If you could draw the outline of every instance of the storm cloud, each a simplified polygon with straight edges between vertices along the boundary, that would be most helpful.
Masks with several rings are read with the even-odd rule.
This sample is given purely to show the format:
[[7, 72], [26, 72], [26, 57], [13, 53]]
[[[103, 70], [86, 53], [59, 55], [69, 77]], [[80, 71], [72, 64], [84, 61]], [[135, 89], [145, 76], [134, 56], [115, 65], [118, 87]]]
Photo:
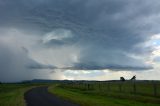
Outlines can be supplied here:
[[[156, 67], [153, 65], [158, 64], [160, 53], [153, 54], [159, 50], [160, 42], [159, 38], [152, 38], [159, 33], [160, 3], [158, 0], [149, 1], [151, 0], [135, 0], [133, 1], [123, 0], [55, 0], [0, 0], [0, 42], [0, 80], [5, 80], [12, 76], [14, 78], [22, 80], [19, 76], [25, 76], [25, 79], [36, 78], [35, 74], [29, 75], [33, 72], [32, 69], [40, 69], [59, 70], [57, 71], [66, 70], [103, 70], [107, 69], [111, 71], [139, 71], [152, 70]], [[50, 74], [46, 72], [46, 76]], [[11, 75], [10, 72], [15, 74]], [[14, 62], [11, 64], [14, 59]]]

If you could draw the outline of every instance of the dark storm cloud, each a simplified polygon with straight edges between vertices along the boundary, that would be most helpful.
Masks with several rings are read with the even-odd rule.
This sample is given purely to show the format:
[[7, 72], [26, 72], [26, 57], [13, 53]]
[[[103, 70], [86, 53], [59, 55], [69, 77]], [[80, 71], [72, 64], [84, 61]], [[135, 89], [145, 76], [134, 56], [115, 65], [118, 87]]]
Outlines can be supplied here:
[[0, 40], [1, 41], [0, 44], [0, 81], [2, 81], [6, 82], [10, 81], [15, 82], [13, 81], [18, 81], [26, 79], [31, 79], [36, 75], [32, 72], [33, 71], [28, 69], [54, 69], [55, 67], [51, 65], [47, 65], [41, 64], [30, 58], [27, 53], [28, 51], [27, 49], [23, 47], [21, 48], [13, 47], [9, 47], [11, 46], [7, 44]]
[[[147, 66], [144, 60], [136, 57], [142, 57], [146, 55], [151, 53], [152, 48], [143, 46], [139, 46], [139, 44], [142, 44], [146, 41], [155, 33], [159, 33], [158, 26], [159, 20], [159, 16], [160, 2], [155, 0], [152, 1], [148, 0], [136, 0], [132, 1], [124, 0], [13, 0], [0, 0], [0, 28], [16, 28], [30, 33], [37, 32], [36, 36], [40, 39], [36, 47], [42, 46], [41, 49], [47, 52], [46, 48], [53, 48], [60, 49], [67, 46], [75, 46], [77, 50], [81, 50], [79, 55], [77, 57], [79, 64], [73, 63], [73, 68], [78, 69], [83, 69], [83, 66], [86, 70], [89, 69], [106, 69], [133, 70], [144, 70], [151, 69], [151, 66]], [[66, 31], [70, 31], [72, 35], [68, 34], [70, 36], [61, 37], [59, 38], [53, 34], [50, 37], [47, 41], [43, 41], [46, 36], [46, 33], [56, 32], [57, 29], [65, 29], [63, 34], [61, 32], [58, 36], [64, 35]], [[47, 66], [32, 65], [28, 68], [43, 68]], [[47, 68], [55, 68], [50, 66]], [[29, 37], [29, 34], [24, 35]], [[12, 57], [12, 54], [7, 55]], [[4, 36], [1, 33], [0, 36]], [[2, 55], [1, 58], [5, 58]]]
[[55, 69], [57, 68], [51, 65], [46, 65], [35, 63], [37, 64], [32, 64], [28, 66], [27, 67], [27, 68], [32, 69]]
[[82, 63], [83, 64], [78, 63], [77, 65], [76, 63], [74, 67], [69, 67], [61, 68], [61, 69], [76, 70], [102, 70], [109, 69], [113, 71], [123, 71], [121, 70], [126, 71], [137, 71], [146, 70], [150, 70], [154, 68], [150, 66], [143, 67], [145, 66], [140, 67], [140, 66], [135, 67], [137, 66], [129, 66], [115, 65], [116, 64], [112, 65], [103, 66], [99, 66], [96, 64], [92, 64], [94, 63], [88, 64], [90, 63], [86, 64]]
[[16, 81], [21, 79], [22, 81], [23, 77], [25, 79], [27, 77], [29, 77], [27, 73], [28, 72], [23, 71], [25, 70], [24, 66], [26, 65], [24, 64], [28, 62], [28, 59], [26, 59], [25, 55], [22, 55], [26, 53], [21, 53], [24, 51], [22, 51], [18, 53], [15, 53], [15, 51], [12, 51], [12, 49], [3, 43], [0, 43], [0, 80], [3, 81]]

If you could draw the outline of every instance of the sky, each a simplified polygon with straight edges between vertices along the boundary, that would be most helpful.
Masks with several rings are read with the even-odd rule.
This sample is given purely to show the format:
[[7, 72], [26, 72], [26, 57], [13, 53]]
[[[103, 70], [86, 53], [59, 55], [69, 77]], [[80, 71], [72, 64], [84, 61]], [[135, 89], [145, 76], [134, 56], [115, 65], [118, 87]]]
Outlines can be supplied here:
[[141, 80], [160, 80], [160, 19], [160, 0], [83, 0], [0, 0], [0, 81], [5, 82], [10, 82], [27, 80], [38, 79], [56, 79], [61, 80], [65, 79], [72, 80], [117, 80], [122, 76], [128, 79], [135, 75]]

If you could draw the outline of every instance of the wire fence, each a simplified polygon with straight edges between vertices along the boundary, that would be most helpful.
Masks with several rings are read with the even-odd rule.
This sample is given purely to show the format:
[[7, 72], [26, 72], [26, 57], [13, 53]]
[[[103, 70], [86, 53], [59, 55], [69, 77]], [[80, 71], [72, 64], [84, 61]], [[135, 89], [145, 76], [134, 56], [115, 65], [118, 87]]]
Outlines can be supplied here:
[[91, 91], [106, 92], [104, 93], [110, 92], [108, 93], [112, 92], [116, 92], [126, 94], [131, 94], [138, 95], [149, 96], [160, 97], [160, 82], [156, 81], [126, 81], [122, 82], [120, 81], [106, 82], [108, 81], [104, 82], [95, 82], [89, 81], [91, 82], [83, 81], [77, 81], [75, 82], [65, 83], [61, 84], [61, 87], [73, 88], [74, 89], [87, 90]]

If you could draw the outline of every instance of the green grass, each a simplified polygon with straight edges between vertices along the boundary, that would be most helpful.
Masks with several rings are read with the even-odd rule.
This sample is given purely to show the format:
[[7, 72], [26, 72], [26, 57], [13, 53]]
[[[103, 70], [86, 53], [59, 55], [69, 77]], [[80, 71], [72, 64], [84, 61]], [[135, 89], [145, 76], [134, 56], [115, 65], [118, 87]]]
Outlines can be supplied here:
[[[61, 98], [63, 98], [70, 101], [81, 105], [82, 106], [160, 106], [160, 84], [158, 81], [157, 86], [157, 94], [156, 98], [153, 94], [153, 83], [151, 82], [136, 83], [136, 87], [137, 87], [136, 93], [133, 93], [133, 83], [126, 82], [124, 83], [119, 83], [115, 82], [113, 83], [109, 83], [110, 89], [108, 89], [108, 83], [104, 82], [96, 83], [98, 82], [91, 82], [89, 83], [74, 83], [62, 84], [62, 83], [58, 85], [54, 84], [30, 84], [32, 83], [26, 84], [0, 84], [0, 106], [25, 106], [24, 93], [28, 90], [34, 87], [48, 85], [46, 86], [50, 86], [49, 89], [50, 92], [55, 94]], [[118, 85], [122, 84], [122, 90], [121, 92]], [[89, 89], [87, 84], [90, 84]]]
[[[72, 85], [72, 87], [69, 87], [70, 85], [63, 87], [65, 86], [53, 86], [49, 87], [49, 91], [60, 97], [78, 104], [81, 106], [160, 106], [160, 98], [158, 97], [149, 96], [151, 95], [148, 92], [151, 90], [148, 90], [149, 88], [144, 87], [149, 85], [143, 85], [141, 89], [147, 89], [147, 90], [143, 91], [148, 94], [145, 95], [137, 94], [128, 93], [128, 91], [130, 89], [126, 87], [126, 91], [127, 93], [121, 93], [117, 91], [117, 86], [112, 84], [111, 88], [115, 88], [111, 90], [113, 91], [107, 92], [104, 88], [107, 86], [101, 87], [101, 90], [98, 90], [99, 86], [96, 85], [98, 84], [94, 84], [94, 90], [92, 86], [90, 90], [86, 90], [85, 87], [86, 86], [79, 86], [81, 85], [75, 86], [77, 85]], [[96, 86], [97, 88], [96, 90], [95, 88]]]
[[36, 86], [40, 86], [39, 85], [33, 84], [0, 84], [0, 106], [25, 106], [24, 93], [28, 90]]
[[[79, 89], [86, 90], [88, 89], [93, 91], [112, 92], [116, 92], [120, 93], [119, 92], [127, 94], [133, 94], [133, 93], [137, 95], [151, 96], [155, 96], [154, 93], [153, 81], [152, 83], [151, 81], [145, 82], [136, 82], [136, 89], [135, 93], [133, 87], [134, 85], [134, 83], [133, 82], [129, 82], [125, 81], [127, 82], [91, 82], [84, 84], [86, 83], [74, 83], [66, 84], [62, 84], [63, 87], [70, 88]], [[160, 82], [156, 82], [157, 88], [156, 86], [157, 90], [157, 97], [160, 97]], [[87, 84], [89, 84], [89, 89], [87, 85]], [[120, 91], [120, 87], [121, 85], [121, 89]]]

